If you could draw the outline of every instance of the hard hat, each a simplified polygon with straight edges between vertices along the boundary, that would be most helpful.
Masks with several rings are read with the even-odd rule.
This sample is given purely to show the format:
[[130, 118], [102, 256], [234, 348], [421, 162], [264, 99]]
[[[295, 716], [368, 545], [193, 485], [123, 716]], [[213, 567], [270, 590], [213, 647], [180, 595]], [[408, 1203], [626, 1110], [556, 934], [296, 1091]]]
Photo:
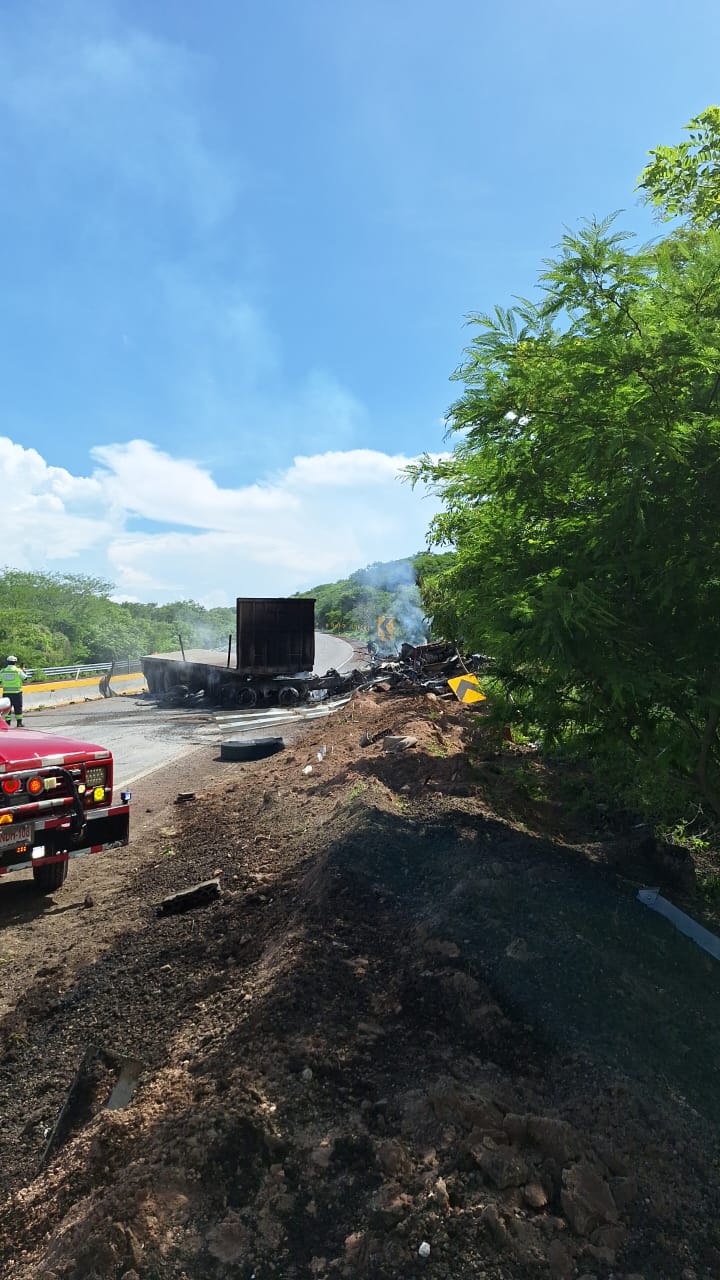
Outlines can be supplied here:
[[7, 659], [7, 663], [10, 664], [16, 664], [18, 661], [17, 657], [13, 655], [8, 655]]

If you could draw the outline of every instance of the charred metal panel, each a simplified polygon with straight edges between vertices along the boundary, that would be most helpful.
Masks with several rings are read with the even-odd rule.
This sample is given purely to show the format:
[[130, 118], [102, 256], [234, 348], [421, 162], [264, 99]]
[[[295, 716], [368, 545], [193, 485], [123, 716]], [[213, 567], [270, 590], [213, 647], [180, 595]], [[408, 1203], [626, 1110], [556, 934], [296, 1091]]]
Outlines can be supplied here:
[[239, 671], [254, 675], [270, 675], [291, 674], [313, 670], [315, 651], [314, 614], [315, 599], [265, 598], [237, 598], [237, 667]]

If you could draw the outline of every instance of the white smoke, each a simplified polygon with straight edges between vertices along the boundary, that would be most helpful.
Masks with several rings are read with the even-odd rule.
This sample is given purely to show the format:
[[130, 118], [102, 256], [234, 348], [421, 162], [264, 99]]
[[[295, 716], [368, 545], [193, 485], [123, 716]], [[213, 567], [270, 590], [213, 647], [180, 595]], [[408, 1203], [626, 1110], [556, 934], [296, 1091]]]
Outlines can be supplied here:
[[384, 656], [394, 654], [403, 642], [418, 645], [428, 642], [429, 622], [424, 612], [412, 560], [399, 560], [394, 562], [375, 564], [352, 575], [353, 580], [368, 589], [368, 613], [373, 605], [377, 606], [377, 592], [381, 592], [390, 597], [383, 605], [385, 617], [394, 620], [393, 642], [376, 641], [377, 653]]

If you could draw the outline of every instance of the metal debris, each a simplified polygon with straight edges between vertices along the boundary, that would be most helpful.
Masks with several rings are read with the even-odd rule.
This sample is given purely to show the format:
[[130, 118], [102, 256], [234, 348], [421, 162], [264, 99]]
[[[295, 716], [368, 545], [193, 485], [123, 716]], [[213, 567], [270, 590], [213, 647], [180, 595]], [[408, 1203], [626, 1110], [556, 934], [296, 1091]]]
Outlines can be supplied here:
[[720, 960], [720, 939], [714, 934], [662, 896], [657, 888], [645, 888], [638, 891], [637, 897], [640, 902], [664, 916], [674, 925], [677, 930], [687, 936], [701, 948], [716, 959]]
[[[41, 1158], [40, 1169], [44, 1168], [54, 1151], [63, 1145], [73, 1133], [86, 1125], [100, 1109], [118, 1110], [128, 1105], [138, 1085], [144, 1066], [141, 1060], [90, 1044], [85, 1052], [66, 1095], [65, 1101], [51, 1130]], [[97, 1096], [103, 1092], [103, 1076], [114, 1075], [113, 1085], [104, 1101]]]

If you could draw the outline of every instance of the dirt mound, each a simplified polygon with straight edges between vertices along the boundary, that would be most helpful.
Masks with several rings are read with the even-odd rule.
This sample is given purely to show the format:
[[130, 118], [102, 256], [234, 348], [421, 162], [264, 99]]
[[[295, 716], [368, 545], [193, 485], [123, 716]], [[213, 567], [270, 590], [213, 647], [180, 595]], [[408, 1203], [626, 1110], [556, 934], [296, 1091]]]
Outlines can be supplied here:
[[[492, 818], [463, 746], [468, 717], [459, 709], [410, 698], [357, 697], [350, 708], [271, 761], [228, 766], [228, 780], [216, 794], [180, 811], [172, 848], [135, 877], [132, 890], [146, 905], [144, 920], [67, 986], [56, 973], [28, 991], [11, 1024], [0, 1028], [6, 1136], [1, 1150], [10, 1196], [0, 1227], [4, 1276], [20, 1280], [198, 1280], [202, 1278], [420, 1277], [673, 1277], [718, 1273], [720, 1251], [709, 1225], [717, 1221], [717, 1168], [706, 1120], [658, 1087], [648, 1103], [630, 1026], [644, 1000], [645, 1036], [657, 1021], [655, 1004], [619, 989], [631, 1012], [612, 1020], [599, 999], [591, 1016], [568, 1001], [569, 981], [557, 971], [557, 954], [540, 952], [546, 930], [534, 890], [548, 882], [556, 895], [562, 865], [577, 892], [601, 874], [589, 861], [580, 872], [568, 852]], [[55, 1111], [89, 1037], [144, 1061], [141, 1087], [122, 1111], [96, 1110], [36, 1177], [48, 1091]], [[153, 908], [165, 891], [219, 873], [224, 887], [222, 902], [186, 915], [158, 919]], [[548, 962], [554, 964], [569, 1034], [558, 1035]], [[568, 951], [579, 916], [562, 935], [566, 964], [583, 967], [583, 939]], [[416, 744], [394, 754], [382, 750], [387, 734], [416, 738]], [[600, 876], [599, 910], [611, 889]], [[663, 1051], [674, 1071], [670, 1037]]]

